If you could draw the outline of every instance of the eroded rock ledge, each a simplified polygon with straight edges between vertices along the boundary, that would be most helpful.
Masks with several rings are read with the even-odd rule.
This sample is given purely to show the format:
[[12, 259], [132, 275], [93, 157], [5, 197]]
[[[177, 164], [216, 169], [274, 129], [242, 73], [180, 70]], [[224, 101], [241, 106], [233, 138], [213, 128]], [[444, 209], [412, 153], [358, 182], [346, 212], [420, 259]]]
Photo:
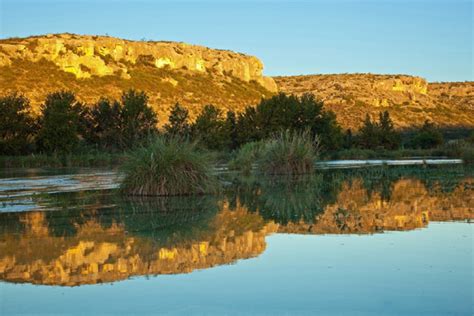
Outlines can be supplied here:
[[10, 66], [15, 59], [19, 59], [37, 62], [43, 59], [54, 62], [61, 70], [74, 74], [77, 78], [89, 78], [96, 76], [118, 75], [126, 79], [130, 78], [129, 66], [139, 63], [145, 63], [153, 65], [157, 68], [182, 69], [200, 73], [209, 72], [224, 76], [231, 75], [245, 82], [256, 81], [269, 91], [276, 91], [277, 87], [273, 79], [262, 75], [263, 65], [261, 61], [255, 57], [229, 51], [212, 49], [206, 47], [173, 42], [132, 41], [105, 36], [97, 36], [66, 34], [53, 34], [44, 36], [19, 39], [9, 39], [0, 41], [0, 66]]

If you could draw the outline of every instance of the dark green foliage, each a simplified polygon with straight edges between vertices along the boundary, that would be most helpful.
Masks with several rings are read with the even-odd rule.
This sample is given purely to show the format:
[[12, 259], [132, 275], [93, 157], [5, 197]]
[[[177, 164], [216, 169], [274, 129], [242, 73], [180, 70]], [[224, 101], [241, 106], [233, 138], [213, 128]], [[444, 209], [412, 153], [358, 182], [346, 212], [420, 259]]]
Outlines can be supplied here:
[[389, 111], [384, 111], [383, 113], [379, 113], [379, 140], [380, 144], [383, 148], [390, 149], [397, 149], [400, 145], [401, 140], [399, 134], [395, 131], [393, 123], [389, 115]]
[[0, 98], [0, 154], [5, 155], [15, 155], [28, 153], [29, 148], [29, 144], [33, 135], [35, 126], [35, 122], [29, 113], [29, 101], [25, 96], [14, 93]]
[[213, 158], [208, 153], [197, 148], [196, 144], [179, 138], [171, 137], [156, 137], [149, 145], [137, 149], [131, 153], [123, 167], [123, 171], [125, 176], [121, 186], [123, 192], [128, 195], [150, 196], [181, 195], [211, 193], [215, 191], [217, 187], [217, 183], [212, 171]]
[[259, 141], [257, 142], [250, 142], [243, 145], [236, 152], [234, 157], [229, 163], [229, 169], [234, 170], [238, 170], [245, 174], [249, 175], [252, 170], [253, 165], [261, 158], [262, 153], [265, 146], [265, 141]]
[[351, 129], [347, 129], [344, 135], [343, 142], [343, 147], [344, 149], [348, 149], [353, 147], [355, 143], [354, 137]]
[[239, 118], [238, 131], [243, 134], [239, 138], [240, 143], [266, 138], [282, 130], [302, 131], [309, 130], [313, 136], [317, 135], [320, 138], [322, 147], [326, 149], [337, 149], [342, 143], [342, 133], [340, 128], [336, 121], [335, 114], [324, 110], [322, 101], [316, 100], [313, 94], [305, 94], [300, 97], [281, 93], [269, 99], [264, 99], [256, 106], [255, 110], [247, 109]]
[[390, 118], [388, 111], [379, 113], [379, 122], [372, 122], [370, 117], [368, 114], [366, 117], [363, 125], [359, 132], [359, 146], [365, 149], [388, 149], [392, 150], [397, 149], [400, 145], [401, 140], [399, 134], [395, 131], [392, 120]]
[[107, 99], [102, 98], [90, 109], [85, 109], [82, 116], [81, 114], [82, 122], [81, 126], [82, 128], [84, 137], [87, 142], [102, 149], [111, 150], [118, 149], [122, 143], [121, 134], [121, 107], [119, 103], [115, 101], [112, 102]]
[[140, 144], [150, 136], [157, 132], [156, 123], [157, 125], [157, 118], [156, 114], [148, 105], [148, 96], [142, 91], [129, 90], [122, 95], [121, 102], [122, 109], [121, 110], [121, 125], [122, 139], [121, 148], [131, 148]]
[[189, 116], [188, 110], [180, 105], [177, 102], [171, 111], [169, 118], [169, 122], [164, 126], [165, 134], [172, 136], [177, 136], [185, 138], [189, 137], [190, 133]]
[[236, 137], [238, 146], [243, 145], [243, 144], [260, 140], [263, 138], [263, 134], [258, 123], [257, 114], [256, 108], [252, 107], [247, 107], [244, 112], [239, 114], [236, 127]]
[[77, 102], [73, 93], [66, 91], [62, 91], [49, 94], [42, 108], [40, 123], [40, 129], [38, 135], [38, 143], [41, 150], [47, 153], [69, 153], [78, 145], [79, 139], [80, 116], [81, 110], [81, 104]]
[[363, 148], [368, 149], [372, 149], [377, 147], [378, 145], [378, 131], [376, 123], [372, 122], [370, 117], [367, 113], [364, 123], [359, 132], [359, 145]]
[[414, 148], [428, 149], [440, 146], [444, 143], [444, 139], [442, 133], [438, 130], [434, 124], [426, 120], [424, 124], [416, 133], [410, 142], [410, 146]]
[[227, 141], [228, 148], [232, 150], [236, 149], [238, 145], [238, 137], [237, 124], [237, 120], [235, 112], [231, 111], [228, 111], [227, 114], [225, 124], [225, 130]]
[[225, 148], [227, 144], [226, 134], [225, 127], [225, 121], [222, 117], [222, 113], [219, 109], [212, 105], [206, 105], [203, 110], [197, 118], [195, 122], [192, 126], [192, 132], [193, 138], [199, 140], [206, 148], [214, 150], [221, 150]]
[[319, 142], [317, 138], [312, 137], [310, 133], [306, 131], [301, 133], [291, 131], [287, 130], [278, 134], [271, 139], [266, 141], [262, 150], [261, 157], [258, 162], [259, 170], [266, 174], [281, 174], [294, 175], [311, 173], [314, 169], [314, 165], [317, 155], [317, 151], [319, 147]]

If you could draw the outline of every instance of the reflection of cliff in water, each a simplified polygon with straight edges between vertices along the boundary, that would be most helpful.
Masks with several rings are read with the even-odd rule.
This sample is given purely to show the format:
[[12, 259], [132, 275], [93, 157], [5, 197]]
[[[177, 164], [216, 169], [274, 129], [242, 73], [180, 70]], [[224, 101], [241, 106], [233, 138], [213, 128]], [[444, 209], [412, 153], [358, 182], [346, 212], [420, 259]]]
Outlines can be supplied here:
[[67, 234], [60, 236], [52, 232], [52, 218], [48, 221], [46, 212], [33, 212], [18, 214], [18, 220], [23, 227], [21, 234], [3, 234], [0, 246], [0, 275], [2, 279], [13, 282], [28, 282], [38, 284], [63, 285], [68, 286], [116, 281], [135, 275], [149, 275], [186, 273], [199, 269], [231, 263], [238, 259], [255, 257], [265, 249], [265, 236], [276, 229], [272, 223], [265, 223], [257, 214], [249, 213], [243, 209], [229, 210], [226, 204], [222, 203], [220, 212], [207, 218], [205, 225], [194, 227], [192, 233], [184, 232], [190, 227], [179, 218], [176, 222], [162, 214], [156, 214], [158, 218], [173, 225], [162, 230], [157, 222], [147, 222], [148, 216], [144, 219], [140, 218], [143, 213], [134, 213], [133, 209], [127, 214], [122, 214], [107, 224], [101, 221], [101, 217], [79, 216], [74, 224], [74, 234]]
[[369, 171], [323, 172], [316, 176], [293, 179], [280, 178], [266, 179], [236, 179], [223, 196], [157, 198], [142, 200], [124, 200], [112, 191], [100, 192], [80, 192], [42, 197], [56, 210], [47, 212], [36, 211], [13, 213], [0, 213], [0, 278], [7, 281], [68, 286], [116, 281], [137, 275], [151, 275], [184, 273], [257, 256], [265, 250], [265, 237], [273, 232], [315, 234], [372, 233], [395, 230], [408, 230], [424, 227], [431, 221], [470, 220], [474, 218], [473, 179], [463, 172], [455, 170], [448, 175], [436, 169], [417, 170], [379, 169]]

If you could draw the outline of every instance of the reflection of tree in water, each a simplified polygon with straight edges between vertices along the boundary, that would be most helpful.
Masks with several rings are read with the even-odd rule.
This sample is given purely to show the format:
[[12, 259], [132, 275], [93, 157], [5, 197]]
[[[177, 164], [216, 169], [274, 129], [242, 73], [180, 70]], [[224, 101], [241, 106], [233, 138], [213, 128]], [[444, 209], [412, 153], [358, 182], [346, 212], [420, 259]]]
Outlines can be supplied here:
[[264, 219], [271, 220], [283, 224], [290, 222], [304, 221], [309, 222], [313, 220], [317, 214], [321, 213], [326, 205], [335, 201], [341, 182], [336, 179], [330, 174], [321, 174], [317, 175], [313, 175], [293, 177], [288, 177], [282, 176], [266, 178], [246, 178], [236, 180], [231, 188], [229, 188], [227, 195], [231, 205], [235, 204], [237, 200], [251, 211], [258, 212]]
[[[416, 179], [421, 181], [426, 187], [429, 193], [433, 195], [452, 192], [470, 174], [469, 167], [458, 166], [438, 167], [393, 167], [385, 166], [368, 168], [328, 170], [318, 170], [317, 174], [290, 178], [282, 176], [276, 177], [236, 177], [226, 191], [226, 195], [232, 207], [236, 205], [237, 201], [252, 211], [260, 213], [263, 218], [282, 224], [303, 221], [307, 223], [313, 222], [317, 216], [323, 212], [326, 206], [335, 203], [344, 183], [350, 188], [353, 182], [360, 182], [366, 191], [368, 201], [374, 195], [379, 196], [382, 201], [390, 202], [395, 183], [403, 179]], [[341, 225], [350, 212], [341, 208], [336, 215], [340, 217]]]
[[[417, 179], [426, 187], [430, 195], [450, 194], [462, 183], [468, 193], [472, 188], [472, 181], [463, 181], [473, 175], [473, 168], [465, 166], [413, 167], [386, 167], [356, 169], [318, 170], [315, 175], [289, 178], [284, 176], [274, 177], [234, 177], [222, 196], [198, 196], [147, 198], [137, 200], [121, 197], [116, 190], [86, 191], [41, 195], [31, 197], [35, 203], [49, 210], [44, 213], [49, 232], [53, 236], [75, 236], [79, 227], [90, 221], [98, 222], [103, 228], [109, 228], [115, 224], [120, 225], [130, 234], [149, 237], [151, 241], [166, 244], [171, 242], [198, 239], [211, 231], [209, 224], [219, 210], [222, 200], [229, 200], [229, 209], [235, 209], [239, 204], [261, 215], [264, 219], [283, 224], [302, 221], [310, 223], [330, 205], [335, 203], [343, 187], [350, 188], [353, 182], [361, 183], [369, 199], [375, 194], [385, 201], [390, 201], [395, 183], [402, 179]], [[0, 233], [19, 234], [25, 229], [25, 223], [20, 220], [21, 213], [0, 213]], [[336, 214], [343, 220], [349, 211], [342, 209]]]

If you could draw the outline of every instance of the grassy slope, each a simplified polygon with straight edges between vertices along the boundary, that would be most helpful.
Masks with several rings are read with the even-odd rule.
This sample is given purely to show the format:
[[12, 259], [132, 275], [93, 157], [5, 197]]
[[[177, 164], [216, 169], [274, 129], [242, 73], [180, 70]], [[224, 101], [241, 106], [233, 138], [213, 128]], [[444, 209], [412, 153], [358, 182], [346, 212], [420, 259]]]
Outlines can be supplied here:
[[[433, 121], [443, 127], [451, 128], [455, 127], [474, 128], [474, 82], [456, 83], [429, 83], [426, 94], [411, 92], [392, 91], [390, 85], [383, 88], [379, 84], [401, 77], [408, 81], [414, 77], [407, 76], [360, 74], [338, 74], [336, 75], [318, 75], [275, 77], [276, 83], [283, 92], [299, 94], [310, 92], [325, 101], [325, 106], [336, 113], [338, 121], [343, 127], [357, 130], [363, 122], [366, 114], [377, 117], [379, 112], [388, 110], [397, 127], [405, 129], [421, 125], [427, 120]], [[379, 106], [375, 106], [374, 102], [380, 102]]]
[[171, 108], [177, 101], [189, 109], [191, 119], [195, 118], [206, 104], [214, 104], [225, 112], [229, 110], [242, 111], [246, 106], [258, 103], [262, 97], [267, 97], [273, 95], [256, 82], [244, 82], [234, 77], [225, 77], [214, 75], [210, 73], [199, 74], [183, 70], [169, 70], [143, 65], [131, 67], [130, 73], [131, 79], [123, 79], [117, 76], [93, 77], [89, 79], [76, 79], [74, 75], [62, 71], [51, 62], [46, 61], [32, 62], [16, 60], [12, 66], [6, 67], [0, 67], [0, 94], [5, 94], [11, 91], [19, 91], [25, 94], [31, 101], [34, 110], [37, 111], [48, 93], [62, 89], [72, 90], [77, 96], [79, 100], [90, 104], [95, 102], [102, 96], [118, 99], [123, 91], [132, 88], [145, 91], [150, 96], [150, 104], [158, 114], [160, 121], [160, 125], [166, 121]]

